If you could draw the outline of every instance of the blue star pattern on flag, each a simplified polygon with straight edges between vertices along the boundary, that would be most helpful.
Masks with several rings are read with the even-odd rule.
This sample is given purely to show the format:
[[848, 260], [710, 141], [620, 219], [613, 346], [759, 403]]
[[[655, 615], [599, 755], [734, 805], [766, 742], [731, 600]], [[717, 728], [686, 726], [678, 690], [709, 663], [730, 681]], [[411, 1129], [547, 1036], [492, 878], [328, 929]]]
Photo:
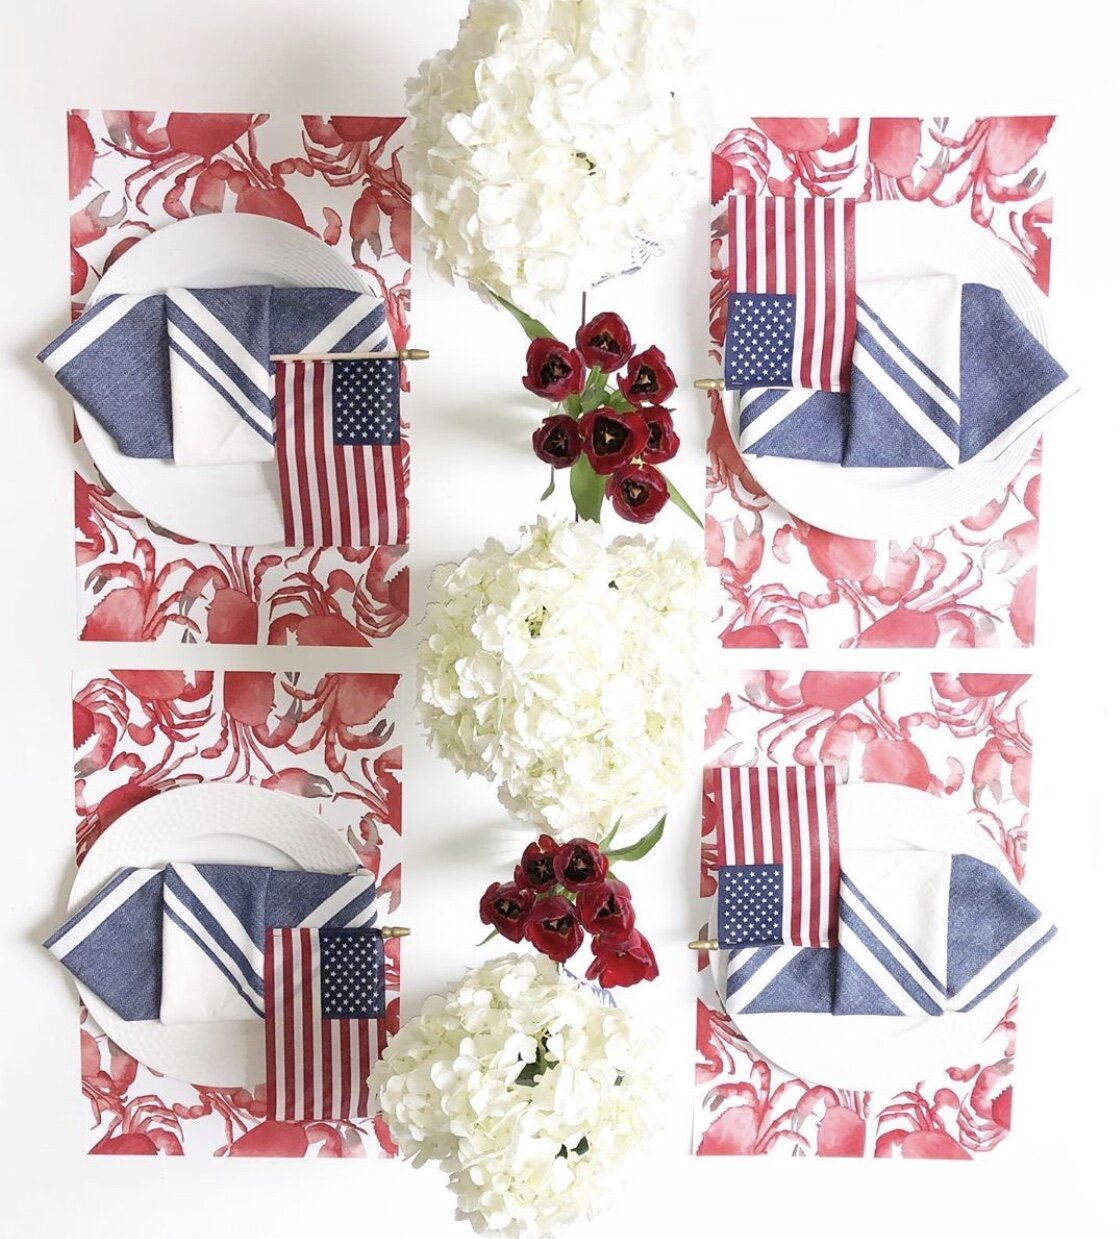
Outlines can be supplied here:
[[725, 867], [720, 871], [719, 888], [718, 919], [720, 940], [741, 945], [765, 945], [782, 942], [783, 878], [781, 864], [761, 864]]
[[398, 362], [394, 359], [338, 361], [333, 365], [333, 435], [335, 444], [343, 446], [392, 446], [400, 443], [399, 389]]
[[381, 934], [360, 930], [338, 930], [320, 932], [322, 1015], [323, 1019], [377, 1019], [384, 1013], [384, 1000], [382, 979], [383, 963], [383, 950]]
[[727, 339], [727, 386], [738, 389], [754, 387], [790, 387], [792, 380], [797, 295], [736, 293], [731, 295]]

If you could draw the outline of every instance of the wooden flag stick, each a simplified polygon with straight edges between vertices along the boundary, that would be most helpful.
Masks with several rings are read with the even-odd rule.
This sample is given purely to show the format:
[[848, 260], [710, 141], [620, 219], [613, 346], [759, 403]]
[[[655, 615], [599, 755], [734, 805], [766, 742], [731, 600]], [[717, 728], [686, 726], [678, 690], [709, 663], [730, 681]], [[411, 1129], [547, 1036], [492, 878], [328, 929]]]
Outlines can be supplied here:
[[694, 380], [694, 388], [699, 390], [716, 391], [723, 391], [725, 388], [725, 381], [721, 378], [702, 378]]
[[715, 939], [698, 939], [689, 943], [689, 949], [696, 951], [713, 951], [719, 949], [719, 942]]
[[407, 348], [395, 352], [375, 353], [363, 352], [333, 353], [278, 354], [269, 356], [271, 361], [278, 362], [306, 362], [356, 360], [387, 360], [416, 361], [429, 359], [430, 355], [429, 350], [417, 348]]
[[381, 933], [383, 938], [403, 938], [411, 935], [411, 928], [403, 926], [386, 926], [381, 928]]

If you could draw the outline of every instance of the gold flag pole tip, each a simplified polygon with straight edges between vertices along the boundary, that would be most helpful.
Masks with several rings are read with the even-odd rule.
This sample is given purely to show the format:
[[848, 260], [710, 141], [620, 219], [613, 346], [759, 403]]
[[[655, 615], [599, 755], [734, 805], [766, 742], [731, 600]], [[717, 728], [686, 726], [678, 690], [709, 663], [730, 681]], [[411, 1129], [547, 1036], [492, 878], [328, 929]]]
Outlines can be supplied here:
[[689, 949], [695, 951], [712, 951], [720, 949], [718, 940], [712, 939], [698, 939], [689, 943]]
[[721, 378], [702, 378], [694, 380], [694, 388], [698, 390], [715, 391], [723, 391], [725, 388], [725, 381]]
[[402, 926], [386, 926], [381, 929], [382, 938], [403, 938], [411, 935], [411, 928]]

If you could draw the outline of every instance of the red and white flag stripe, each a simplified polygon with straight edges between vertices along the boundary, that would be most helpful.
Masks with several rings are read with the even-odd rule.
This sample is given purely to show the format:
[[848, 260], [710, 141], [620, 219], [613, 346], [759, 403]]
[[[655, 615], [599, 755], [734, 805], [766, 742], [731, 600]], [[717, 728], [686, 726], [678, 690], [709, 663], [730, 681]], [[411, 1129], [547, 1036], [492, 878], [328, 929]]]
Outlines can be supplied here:
[[329, 362], [277, 362], [275, 397], [276, 454], [280, 478], [286, 545], [300, 547], [325, 546], [359, 547], [403, 544], [408, 536], [404, 445], [381, 446], [335, 445], [333, 433], [332, 398], [332, 368]]
[[299, 927], [269, 930], [265, 953], [265, 1033], [267, 1106], [270, 1119], [293, 1122], [364, 1117], [372, 1113], [368, 1078], [377, 1052], [377, 1020], [323, 1019], [317, 931]]
[[728, 207], [730, 286], [732, 292], [796, 294], [797, 299], [793, 353], [793, 386], [817, 390], [846, 391], [850, 389], [851, 363], [856, 327], [855, 229], [855, 200], [849, 199], [732, 195]]
[[838, 943], [840, 865], [835, 768], [827, 765], [777, 767], [715, 767], [705, 770], [707, 789], [717, 808], [717, 862], [719, 866], [778, 864], [783, 866], [783, 941], [796, 946], [831, 947]]

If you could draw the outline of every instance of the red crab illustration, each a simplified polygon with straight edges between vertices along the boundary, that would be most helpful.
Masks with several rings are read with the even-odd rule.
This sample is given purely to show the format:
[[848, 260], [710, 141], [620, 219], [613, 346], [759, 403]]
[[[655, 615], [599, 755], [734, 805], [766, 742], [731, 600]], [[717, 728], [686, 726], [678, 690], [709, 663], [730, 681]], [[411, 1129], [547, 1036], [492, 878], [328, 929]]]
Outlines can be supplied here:
[[960, 1105], [959, 1098], [951, 1089], [944, 1088], [936, 1091], [932, 1100], [927, 1100], [919, 1091], [908, 1091], [901, 1094], [878, 1115], [879, 1133], [876, 1139], [874, 1153], [875, 1158], [885, 1158], [970, 1160], [970, 1154], [948, 1130], [943, 1114], [947, 1113], [955, 1116]]
[[778, 195], [792, 195], [799, 184], [812, 194], [823, 196], [835, 192], [856, 168], [855, 144], [858, 131], [858, 119], [842, 118], [835, 121], [824, 118], [754, 118], [754, 125], [780, 151], [784, 165], [791, 175], [788, 180], [780, 181], [771, 176], [766, 183], [768, 192]]
[[[234, 196], [234, 211], [267, 216], [308, 229], [299, 203], [284, 187], [286, 177], [295, 174], [310, 176], [314, 173], [309, 162], [301, 157], [287, 158], [266, 167], [258, 157], [256, 129], [268, 119], [267, 115], [170, 113], [164, 128], [154, 128], [155, 114], [144, 112], [106, 113], [113, 150], [144, 165], [125, 178], [125, 193], [139, 211], [145, 214], [145, 200], [155, 187], [170, 181], [161, 201], [162, 209], [175, 220], [223, 210], [227, 192]], [[190, 186], [192, 195], [185, 205], [182, 199]]]
[[277, 675], [271, 672], [231, 671], [223, 673], [220, 689], [220, 732], [217, 740], [201, 752], [204, 759], [215, 759], [229, 751], [229, 761], [221, 779], [247, 778], [256, 762], [269, 771], [270, 777], [266, 782], [281, 790], [311, 796], [330, 795], [329, 785], [321, 777], [299, 772], [280, 781], [271, 754], [289, 742], [302, 718], [302, 704], [297, 698], [289, 699], [283, 711], [277, 711]]
[[91, 610], [82, 629], [81, 639], [96, 641], [152, 641], [158, 639], [170, 624], [198, 636], [198, 624], [180, 611], [181, 591], [164, 592], [174, 574], [181, 571], [194, 572], [194, 565], [184, 558], [173, 559], [158, 569], [155, 548], [148, 538], [138, 538], [134, 547], [140, 562], [122, 561], [98, 564], [87, 577], [86, 588], [96, 594], [115, 584]]
[[76, 849], [79, 862], [97, 839], [125, 812], [165, 790], [204, 781], [201, 774], [177, 774], [181, 766], [196, 754], [194, 749], [182, 749], [177, 752], [175, 744], [169, 744], [162, 757], [152, 765], [146, 765], [137, 754], [120, 752], [108, 764], [107, 771], [130, 771], [127, 781], [106, 793], [95, 803], [86, 803], [87, 779], [80, 777], [75, 780], [75, 802], [79, 820], [76, 835]]
[[225, 551], [215, 548], [219, 564], [196, 568], [184, 583], [179, 598], [180, 613], [187, 618], [197, 602], [208, 595], [210, 604], [206, 607], [206, 641], [217, 644], [256, 644], [259, 633], [259, 611], [262, 579], [270, 569], [281, 563], [281, 556], [273, 554], [263, 555], [253, 566], [251, 549]]
[[[400, 774], [402, 750], [398, 746], [378, 754], [372, 761], [367, 757], [362, 758], [359, 766], [361, 780], [356, 779], [346, 770], [342, 774], [352, 790], [340, 792], [337, 799], [355, 801], [362, 809], [358, 824], [348, 827], [348, 841], [360, 858], [364, 868], [376, 875], [380, 875], [382, 830], [387, 829], [398, 835], [402, 830]], [[390, 912], [398, 906], [400, 872], [398, 867], [378, 883], [381, 890], [390, 889]]]
[[338, 750], [357, 752], [383, 747], [394, 733], [392, 723], [379, 718], [396, 691], [399, 676], [362, 673], [337, 673], [324, 675], [312, 690], [301, 689], [294, 678], [283, 683], [283, 689], [303, 707], [301, 724], [315, 723], [310, 735], [289, 744], [290, 751], [296, 755], [322, 746], [327, 767], [334, 773], [343, 772], [345, 761]]

